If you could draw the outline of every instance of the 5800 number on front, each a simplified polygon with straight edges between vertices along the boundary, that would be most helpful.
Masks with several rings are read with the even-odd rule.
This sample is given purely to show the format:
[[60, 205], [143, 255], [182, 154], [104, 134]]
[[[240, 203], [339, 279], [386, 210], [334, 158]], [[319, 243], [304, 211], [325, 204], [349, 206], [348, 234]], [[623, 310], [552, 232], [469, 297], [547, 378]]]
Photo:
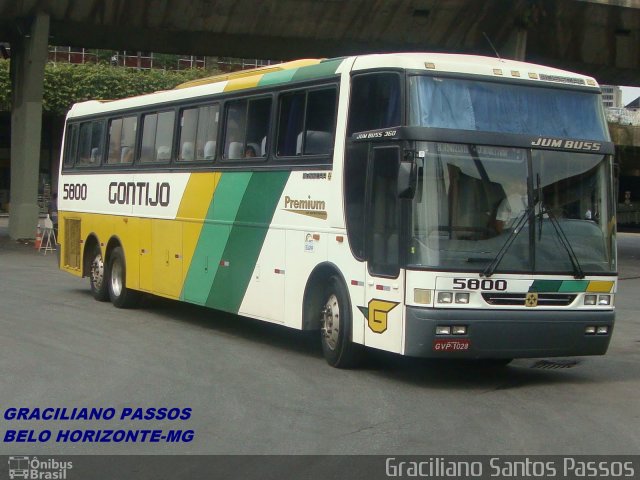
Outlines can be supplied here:
[[469, 279], [461, 278], [453, 278], [453, 289], [460, 290], [476, 290], [489, 291], [493, 290], [502, 291], [506, 291], [508, 287], [507, 281], [503, 279], [481, 279], [473, 278]]

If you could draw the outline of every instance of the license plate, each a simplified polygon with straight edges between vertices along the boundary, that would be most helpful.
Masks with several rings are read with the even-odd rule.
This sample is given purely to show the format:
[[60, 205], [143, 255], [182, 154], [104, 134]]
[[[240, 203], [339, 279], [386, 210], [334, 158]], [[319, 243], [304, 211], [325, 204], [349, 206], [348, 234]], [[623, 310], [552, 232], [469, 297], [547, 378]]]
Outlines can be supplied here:
[[470, 348], [470, 340], [466, 339], [438, 339], [433, 341], [433, 351], [442, 352], [465, 351]]

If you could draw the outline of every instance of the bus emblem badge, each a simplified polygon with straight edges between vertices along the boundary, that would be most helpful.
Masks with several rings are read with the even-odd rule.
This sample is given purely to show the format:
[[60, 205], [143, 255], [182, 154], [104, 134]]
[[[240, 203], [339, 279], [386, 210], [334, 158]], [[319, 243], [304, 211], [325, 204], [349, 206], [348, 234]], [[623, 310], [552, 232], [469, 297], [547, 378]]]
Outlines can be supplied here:
[[369, 328], [376, 333], [384, 333], [387, 329], [388, 313], [395, 308], [398, 304], [397, 302], [393, 302], [377, 299], [373, 299], [368, 302], [368, 307], [358, 307], [359, 309], [367, 319]]
[[525, 306], [528, 307], [536, 307], [538, 304], [538, 293], [528, 293], [526, 296], [525, 302]]

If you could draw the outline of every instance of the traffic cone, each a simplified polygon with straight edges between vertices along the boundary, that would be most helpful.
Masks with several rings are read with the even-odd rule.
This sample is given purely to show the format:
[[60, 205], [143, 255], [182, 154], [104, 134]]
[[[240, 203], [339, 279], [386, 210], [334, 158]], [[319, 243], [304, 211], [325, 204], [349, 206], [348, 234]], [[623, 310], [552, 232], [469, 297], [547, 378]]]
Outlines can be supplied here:
[[36, 249], [40, 249], [42, 241], [42, 231], [40, 225], [38, 225], [37, 228], [35, 240], [34, 244], [34, 248]]

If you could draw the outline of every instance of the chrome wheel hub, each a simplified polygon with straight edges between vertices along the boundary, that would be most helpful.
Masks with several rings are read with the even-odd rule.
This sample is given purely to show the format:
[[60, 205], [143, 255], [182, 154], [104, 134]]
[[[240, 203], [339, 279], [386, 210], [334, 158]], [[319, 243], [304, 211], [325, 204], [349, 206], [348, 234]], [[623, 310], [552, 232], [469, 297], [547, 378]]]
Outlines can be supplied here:
[[329, 349], [334, 350], [338, 344], [340, 323], [340, 311], [337, 297], [333, 293], [328, 299], [322, 311], [322, 321], [321, 330]]
[[112, 269], [110, 277], [111, 281], [111, 290], [113, 294], [117, 297], [121, 295], [123, 287], [123, 271], [122, 264], [117, 260], [113, 262]]
[[101, 254], [97, 254], [94, 258], [91, 264], [90, 273], [91, 277], [91, 281], [97, 291], [101, 289], [104, 277], [104, 265]]

